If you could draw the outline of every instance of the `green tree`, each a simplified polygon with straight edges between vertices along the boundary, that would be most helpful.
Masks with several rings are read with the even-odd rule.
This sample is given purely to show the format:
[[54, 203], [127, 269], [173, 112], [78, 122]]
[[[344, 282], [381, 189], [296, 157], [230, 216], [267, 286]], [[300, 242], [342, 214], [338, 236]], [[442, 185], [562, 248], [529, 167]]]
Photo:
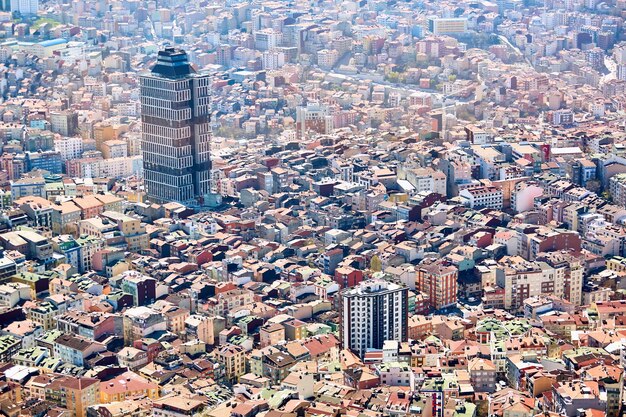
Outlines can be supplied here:
[[476, 403], [477, 406], [476, 411], [476, 416], [479, 417], [488, 417], [489, 409], [489, 405], [488, 401], [484, 400]]
[[380, 258], [376, 255], [374, 255], [371, 259], [370, 264], [370, 268], [372, 272], [378, 272], [382, 271], [382, 262]]
[[396, 83], [398, 82], [400, 78], [400, 74], [398, 72], [392, 71], [387, 76], [387, 80], [392, 83]]

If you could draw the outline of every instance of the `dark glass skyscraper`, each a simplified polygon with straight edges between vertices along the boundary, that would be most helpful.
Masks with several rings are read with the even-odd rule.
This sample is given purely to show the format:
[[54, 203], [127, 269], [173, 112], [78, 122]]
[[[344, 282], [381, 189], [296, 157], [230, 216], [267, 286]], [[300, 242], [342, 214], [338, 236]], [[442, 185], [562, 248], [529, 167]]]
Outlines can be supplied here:
[[172, 48], [168, 48], [158, 53], [158, 60], [151, 72], [140, 77], [142, 117], [142, 146], [144, 170], [144, 178], [148, 196], [154, 202], [163, 202], [174, 201], [189, 204], [210, 193], [210, 172], [211, 168], [210, 153], [211, 138], [210, 117], [210, 76], [199, 74], [192, 68], [184, 51]]

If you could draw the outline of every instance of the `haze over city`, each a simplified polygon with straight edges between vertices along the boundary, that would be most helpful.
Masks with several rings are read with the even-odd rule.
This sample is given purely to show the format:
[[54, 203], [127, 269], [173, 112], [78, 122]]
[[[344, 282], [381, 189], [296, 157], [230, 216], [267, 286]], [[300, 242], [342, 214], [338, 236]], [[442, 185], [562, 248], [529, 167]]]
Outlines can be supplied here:
[[240, 0], [0, 0], [0, 417], [623, 417], [626, 351], [626, 0]]

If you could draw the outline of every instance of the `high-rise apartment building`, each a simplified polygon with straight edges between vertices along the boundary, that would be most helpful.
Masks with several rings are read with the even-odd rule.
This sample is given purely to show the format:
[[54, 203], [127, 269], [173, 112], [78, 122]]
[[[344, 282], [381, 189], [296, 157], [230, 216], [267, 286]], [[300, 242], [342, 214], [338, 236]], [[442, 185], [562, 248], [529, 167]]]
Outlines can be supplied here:
[[148, 196], [152, 201], [192, 203], [210, 192], [210, 150], [211, 140], [210, 115], [210, 76], [196, 73], [189, 62], [186, 53], [180, 49], [168, 48], [158, 53], [158, 60], [151, 73], [140, 76], [142, 115], [142, 147], [144, 170], [144, 178]]
[[298, 106], [296, 109], [296, 130], [299, 138], [304, 138], [309, 135], [320, 134], [330, 134], [333, 130], [333, 119], [328, 106], [315, 102], [307, 103], [307, 106]]
[[420, 265], [417, 273], [416, 288], [426, 295], [430, 307], [438, 310], [456, 305], [457, 299], [458, 285], [457, 281], [458, 277], [458, 269], [454, 266], [445, 264], [441, 262], [435, 262], [431, 263], [425, 263]]
[[16, 12], [23, 16], [32, 16], [37, 14], [39, 7], [39, 0], [10, 0], [10, 8], [11, 12]]
[[557, 251], [542, 253], [538, 255], [537, 259], [540, 263], [544, 262], [550, 267], [554, 269], [554, 274], [555, 284], [554, 295], [560, 298], [568, 301], [577, 306], [582, 305], [582, 289], [584, 282], [584, 267], [582, 262], [575, 252], [565, 251]]
[[55, 133], [58, 133], [65, 137], [72, 136], [78, 134], [78, 114], [74, 112], [70, 111], [54, 111], [50, 113], [50, 130]]
[[341, 305], [340, 309], [342, 317], [341, 335], [343, 347], [350, 349], [361, 356], [369, 349], [382, 349], [385, 340], [406, 341], [408, 336], [408, 287], [403, 286], [382, 280], [370, 280], [361, 282], [357, 287], [344, 290], [341, 294]]
[[517, 257], [512, 257], [504, 262], [504, 267], [496, 269], [496, 285], [504, 290], [504, 308], [508, 311], [519, 311], [523, 306], [523, 302], [528, 298], [543, 295], [553, 295], [561, 299], [566, 300], [575, 305], [580, 305], [582, 301], [583, 269], [581, 262], [577, 257], [577, 251], [565, 251], [561, 250], [540, 254], [535, 262], [529, 262]]

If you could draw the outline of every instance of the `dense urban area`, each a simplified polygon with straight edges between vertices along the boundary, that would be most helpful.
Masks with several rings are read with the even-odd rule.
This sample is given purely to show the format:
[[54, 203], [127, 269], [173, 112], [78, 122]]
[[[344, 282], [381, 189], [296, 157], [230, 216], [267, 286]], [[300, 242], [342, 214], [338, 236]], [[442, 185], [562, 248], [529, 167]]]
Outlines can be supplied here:
[[626, 0], [0, 0], [0, 415], [7, 417], [557, 417], [623, 417], [626, 351]]

